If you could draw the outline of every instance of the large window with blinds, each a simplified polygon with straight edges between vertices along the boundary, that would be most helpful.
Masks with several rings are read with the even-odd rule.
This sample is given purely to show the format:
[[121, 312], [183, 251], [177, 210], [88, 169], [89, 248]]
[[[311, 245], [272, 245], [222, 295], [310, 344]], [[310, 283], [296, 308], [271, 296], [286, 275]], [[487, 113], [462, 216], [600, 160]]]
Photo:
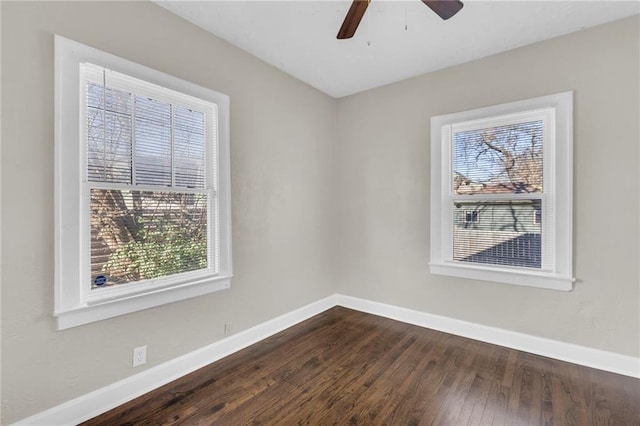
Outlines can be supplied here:
[[89, 191], [91, 232], [90, 277], [92, 290], [123, 284], [135, 284], [147, 280], [195, 271], [217, 272], [215, 236], [217, 232], [217, 210], [210, 207], [215, 198], [215, 181], [217, 109], [216, 104], [166, 89], [155, 87], [141, 80], [89, 63], [82, 63], [81, 68], [81, 88], [84, 101], [82, 134], [86, 144], [86, 172], [85, 191]]
[[431, 273], [522, 285], [565, 290], [572, 288], [571, 259], [571, 218], [572, 96], [571, 92], [432, 118]]
[[58, 258], [56, 280], [56, 313], [60, 329], [229, 287], [231, 272], [229, 186], [228, 98], [221, 94], [60, 37], [56, 37], [56, 93], [58, 110], [56, 149]]

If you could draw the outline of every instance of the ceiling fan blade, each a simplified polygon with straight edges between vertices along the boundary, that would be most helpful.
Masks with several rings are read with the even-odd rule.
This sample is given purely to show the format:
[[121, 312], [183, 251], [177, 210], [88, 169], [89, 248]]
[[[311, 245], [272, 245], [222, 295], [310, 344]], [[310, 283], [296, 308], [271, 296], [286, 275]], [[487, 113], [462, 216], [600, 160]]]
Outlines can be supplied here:
[[337, 35], [337, 39], [347, 39], [353, 37], [364, 14], [369, 4], [369, 0], [354, 0]]
[[425, 4], [444, 20], [448, 19], [455, 15], [463, 6], [463, 2], [456, 0], [422, 0], [424, 4]]

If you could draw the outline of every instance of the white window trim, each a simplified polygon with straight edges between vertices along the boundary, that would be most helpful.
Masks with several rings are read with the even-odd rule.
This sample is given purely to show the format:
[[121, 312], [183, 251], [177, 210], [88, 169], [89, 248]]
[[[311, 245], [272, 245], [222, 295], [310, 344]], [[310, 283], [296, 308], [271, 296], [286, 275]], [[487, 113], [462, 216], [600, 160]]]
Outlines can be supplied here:
[[[549, 289], [569, 291], [573, 288], [572, 262], [573, 230], [572, 212], [573, 196], [572, 188], [573, 172], [573, 91], [438, 116], [431, 117], [431, 163], [430, 272], [434, 274]], [[451, 259], [453, 227], [450, 203], [451, 199], [451, 164], [450, 143], [453, 126], [460, 128], [473, 128], [475, 120], [484, 121], [496, 117], [496, 124], [504, 120], [511, 121], [519, 115], [538, 111], [543, 114], [553, 112], [550, 116], [556, 132], [545, 137], [544, 158], [544, 178], [545, 188], [543, 196], [548, 202], [543, 204], [552, 210], [544, 217], [553, 217], [552, 223], [544, 223], [543, 238], [551, 238], [551, 244], [545, 256], [546, 260], [541, 270], [457, 262]]]
[[[160, 72], [74, 41], [55, 35], [55, 180], [54, 184], [55, 214], [55, 302], [54, 314], [57, 318], [57, 326], [60, 330], [229, 288], [232, 275], [230, 170], [229, 121], [229, 100], [228, 96]], [[163, 278], [154, 281], [153, 286], [146, 283], [140, 288], [124, 289], [101, 289], [104, 293], [98, 297], [89, 297], [85, 287], [89, 284], [86, 278], [85, 254], [83, 249], [88, 243], [82, 239], [88, 233], [81, 228], [87, 226], [88, 220], [80, 220], [87, 201], [82, 199], [82, 184], [85, 173], [83, 155], [85, 149], [80, 130], [81, 113], [80, 63], [88, 62], [112, 70], [213, 103], [217, 106], [218, 123], [217, 152], [217, 190], [211, 204], [218, 204], [218, 271], [214, 274], [181, 274], [169, 279]]]

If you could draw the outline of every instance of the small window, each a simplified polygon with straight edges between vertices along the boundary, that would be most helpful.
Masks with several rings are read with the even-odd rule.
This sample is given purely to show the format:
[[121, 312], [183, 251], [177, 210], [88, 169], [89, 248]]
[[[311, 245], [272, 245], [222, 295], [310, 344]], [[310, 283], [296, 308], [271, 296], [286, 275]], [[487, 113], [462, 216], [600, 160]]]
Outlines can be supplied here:
[[535, 206], [533, 210], [533, 224], [536, 225], [541, 225], [542, 221], [542, 209], [539, 207], [541, 206]]
[[478, 221], [478, 211], [476, 210], [466, 210], [464, 214], [465, 218], [465, 222], [466, 224], [470, 224], [477, 223]]
[[228, 97], [60, 37], [56, 37], [56, 89], [57, 105], [56, 172], [57, 232], [56, 313], [59, 328], [65, 328], [229, 287], [231, 272], [229, 194]]
[[556, 95], [432, 118], [432, 188], [431, 257], [430, 268], [432, 273], [540, 287], [566, 290], [571, 289], [571, 170], [572, 142], [571, 135], [572, 93]]

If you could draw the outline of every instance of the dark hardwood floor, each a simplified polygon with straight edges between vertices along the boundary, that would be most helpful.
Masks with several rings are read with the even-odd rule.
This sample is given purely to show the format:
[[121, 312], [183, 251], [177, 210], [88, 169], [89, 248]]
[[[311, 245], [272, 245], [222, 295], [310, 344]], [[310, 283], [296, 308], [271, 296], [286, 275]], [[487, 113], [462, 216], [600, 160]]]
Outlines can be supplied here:
[[340, 307], [336, 307], [95, 418], [83, 424], [90, 425], [240, 425], [253, 424], [286, 425], [304, 424], [313, 425], [414, 425], [423, 424], [446, 425], [640, 425], [640, 380], [605, 372], [422, 328]]

